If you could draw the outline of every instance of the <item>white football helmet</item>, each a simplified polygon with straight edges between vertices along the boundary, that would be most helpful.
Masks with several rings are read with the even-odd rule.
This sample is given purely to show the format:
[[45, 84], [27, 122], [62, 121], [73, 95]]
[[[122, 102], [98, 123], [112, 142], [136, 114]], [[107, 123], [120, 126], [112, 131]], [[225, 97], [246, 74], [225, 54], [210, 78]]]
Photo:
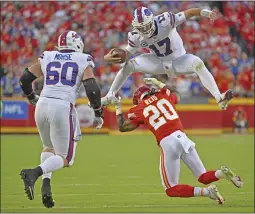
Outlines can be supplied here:
[[133, 13], [132, 25], [137, 32], [142, 36], [146, 38], [148, 38], [152, 36], [156, 28], [155, 25], [154, 20], [154, 16], [153, 14], [148, 8], [144, 7], [138, 7]]
[[57, 48], [59, 51], [64, 50], [72, 50], [76, 52], [80, 52], [82, 53], [84, 48], [84, 44], [82, 40], [80, 35], [77, 32], [73, 31], [66, 31], [59, 36], [58, 41], [58, 46]]

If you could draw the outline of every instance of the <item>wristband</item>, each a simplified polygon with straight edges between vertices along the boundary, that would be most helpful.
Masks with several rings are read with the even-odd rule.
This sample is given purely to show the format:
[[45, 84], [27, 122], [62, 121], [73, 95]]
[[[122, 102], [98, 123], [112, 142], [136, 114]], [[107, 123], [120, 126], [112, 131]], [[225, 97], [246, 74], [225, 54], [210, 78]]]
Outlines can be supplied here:
[[200, 14], [201, 16], [210, 18], [210, 15], [212, 11], [206, 9], [202, 9], [200, 12]]

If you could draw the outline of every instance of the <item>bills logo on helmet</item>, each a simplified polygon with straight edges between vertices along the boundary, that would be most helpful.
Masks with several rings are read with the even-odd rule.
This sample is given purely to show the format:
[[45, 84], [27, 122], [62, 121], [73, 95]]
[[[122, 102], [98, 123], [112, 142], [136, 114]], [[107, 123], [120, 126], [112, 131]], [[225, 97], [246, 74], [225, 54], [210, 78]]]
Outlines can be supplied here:
[[152, 13], [147, 7], [144, 11], [144, 13], [146, 16], [150, 16]]
[[72, 37], [74, 38], [78, 38], [76, 39], [81, 38], [79, 34], [75, 33], [77, 34], [73, 34]]

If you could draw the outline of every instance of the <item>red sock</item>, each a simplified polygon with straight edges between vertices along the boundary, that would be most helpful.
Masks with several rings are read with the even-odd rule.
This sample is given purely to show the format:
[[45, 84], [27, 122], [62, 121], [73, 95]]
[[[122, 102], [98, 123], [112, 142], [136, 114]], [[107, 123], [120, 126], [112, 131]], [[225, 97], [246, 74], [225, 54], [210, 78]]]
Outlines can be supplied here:
[[199, 182], [205, 184], [209, 184], [215, 181], [216, 181], [220, 180], [215, 176], [215, 172], [217, 171], [208, 171], [206, 172], [201, 175], [200, 176], [198, 180]]
[[194, 187], [187, 185], [177, 185], [168, 189], [166, 189], [166, 194], [170, 197], [194, 197]]

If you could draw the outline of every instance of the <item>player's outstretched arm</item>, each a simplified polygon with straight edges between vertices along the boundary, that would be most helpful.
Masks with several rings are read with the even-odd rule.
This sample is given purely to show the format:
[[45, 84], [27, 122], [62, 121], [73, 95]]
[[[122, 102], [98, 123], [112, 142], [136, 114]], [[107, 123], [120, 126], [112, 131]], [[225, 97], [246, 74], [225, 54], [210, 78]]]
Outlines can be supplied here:
[[201, 16], [206, 17], [213, 21], [216, 17], [217, 11], [216, 9], [210, 10], [198, 8], [192, 8], [184, 11], [184, 16], [185, 14], [186, 19], [189, 19], [196, 16]]
[[39, 98], [39, 96], [34, 93], [32, 86], [32, 82], [43, 74], [41, 70], [41, 67], [39, 62], [36, 63], [25, 69], [21, 77], [19, 82], [22, 90], [27, 97], [29, 101], [32, 105], [36, 105], [37, 102]]
[[129, 119], [125, 120], [124, 115], [123, 117], [121, 105], [120, 98], [114, 98], [116, 99], [112, 100], [112, 104], [115, 106], [116, 114], [116, 118], [118, 125], [120, 133], [121, 132], [126, 132], [135, 130], [138, 126], [136, 126], [132, 123], [131, 122]]
[[101, 92], [99, 87], [97, 83], [96, 82], [95, 77], [93, 72], [93, 68], [89, 65], [84, 71], [83, 77], [83, 81], [82, 81], [85, 88], [88, 99], [89, 99], [90, 105], [94, 110], [95, 114], [94, 126], [96, 127], [95, 129], [97, 130], [101, 128], [103, 124], [103, 118], [102, 120], [103, 115], [103, 111], [101, 105]]

